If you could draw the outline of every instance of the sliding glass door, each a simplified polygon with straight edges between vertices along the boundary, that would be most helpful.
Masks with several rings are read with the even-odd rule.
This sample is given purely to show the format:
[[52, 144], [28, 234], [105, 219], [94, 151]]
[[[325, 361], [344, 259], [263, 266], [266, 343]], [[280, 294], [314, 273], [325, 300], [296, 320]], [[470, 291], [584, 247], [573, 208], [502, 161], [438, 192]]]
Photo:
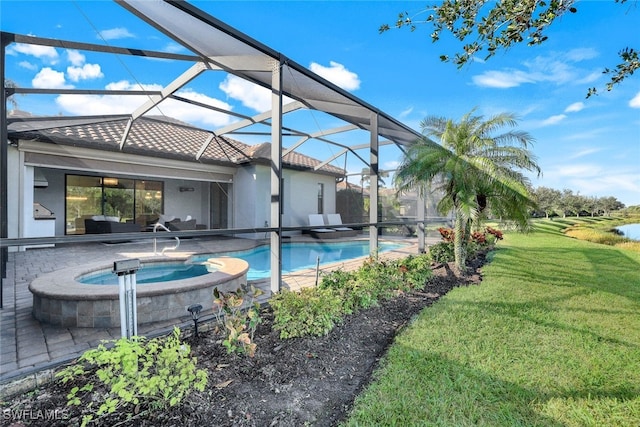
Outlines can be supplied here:
[[135, 222], [144, 227], [152, 217], [162, 211], [163, 203], [163, 182], [158, 181], [138, 180], [126, 178], [66, 175], [66, 214], [67, 234], [85, 234], [84, 220], [97, 215], [103, 215], [113, 221], [124, 222]]

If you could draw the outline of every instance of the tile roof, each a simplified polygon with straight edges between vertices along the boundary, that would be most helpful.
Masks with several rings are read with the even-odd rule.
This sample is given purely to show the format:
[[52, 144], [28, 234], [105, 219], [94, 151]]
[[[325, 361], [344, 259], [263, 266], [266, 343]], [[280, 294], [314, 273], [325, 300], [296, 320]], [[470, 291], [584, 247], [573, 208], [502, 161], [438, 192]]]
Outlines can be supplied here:
[[[12, 139], [33, 139], [44, 142], [113, 151], [119, 151], [120, 140], [126, 128], [128, 116], [112, 116], [99, 118], [29, 117], [9, 117], [8, 136]], [[175, 119], [158, 116], [145, 116], [134, 120], [122, 152], [142, 155], [195, 161], [196, 154], [211, 135], [211, 132], [196, 128]], [[234, 165], [250, 163], [264, 163], [270, 161], [270, 143], [264, 143], [251, 146], [227, 137], [215, 136], [198, 161], [204, 163]], [[320, 161], [297, 152], [291, 152], [284, 157], [283, 162], [284, 167], [308, 170], [320, 165]], [[344, 170], [331, 165], [325, 165], [316, 172], [340, 176], [344, 174]]]
[[[321, 162], [314, 158], [302, 154], [298, 152], [292, 151], [285, 155], [282, 162], [292, 168], [307, 169], [313, 169], [318, 166]], [[263, 143], [249, 147], [246, 153], [252, 160], [264, 163], [266, 162], [270, 162], [271, 156], [271, 143]], [[319, 172], [331, 173], [340, 176], [344, 175], [344, 170], [340, 168], [327, 164], [319, 168]]]

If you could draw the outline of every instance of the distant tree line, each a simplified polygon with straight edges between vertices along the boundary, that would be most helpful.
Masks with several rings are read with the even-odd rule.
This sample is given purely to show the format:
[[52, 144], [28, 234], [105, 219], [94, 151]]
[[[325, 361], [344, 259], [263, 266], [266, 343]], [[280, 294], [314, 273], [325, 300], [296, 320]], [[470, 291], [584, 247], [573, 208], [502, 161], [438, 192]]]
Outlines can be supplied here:
[[613, 211], [617, 211], [625, 208], [625, 205], [612, 196], [597, 197], [593, 196], [586, 196], [576, 193], [569, 189], [558, 190], [546, 187], [539, 187], [532, 190], [532, 195], [537, 204], [538, 208], [531, 213], [535, 216], [544, 217], [548, 218], [554, 216], [609, 216]]

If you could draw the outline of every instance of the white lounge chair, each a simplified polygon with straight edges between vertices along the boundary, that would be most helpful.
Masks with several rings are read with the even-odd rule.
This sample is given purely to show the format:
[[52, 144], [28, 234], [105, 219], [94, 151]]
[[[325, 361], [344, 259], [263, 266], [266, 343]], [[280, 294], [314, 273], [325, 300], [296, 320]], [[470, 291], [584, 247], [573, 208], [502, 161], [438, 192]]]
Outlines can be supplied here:
[[355, 231], [351, 228], [342, 226], [342, 221], [341, 216], [338, 212], [334, 214], [327, 214], [328, 224], [330, 227], [337, 231]]
[[318, 233], [330, 233], [336, 231], [331, 228], [326, 228], [325, 225], [324, 219], [322, 214], [309, 214], [309, 225], [315, 227], [321, 227], [319, 228], [315, 228], [310, 231]]

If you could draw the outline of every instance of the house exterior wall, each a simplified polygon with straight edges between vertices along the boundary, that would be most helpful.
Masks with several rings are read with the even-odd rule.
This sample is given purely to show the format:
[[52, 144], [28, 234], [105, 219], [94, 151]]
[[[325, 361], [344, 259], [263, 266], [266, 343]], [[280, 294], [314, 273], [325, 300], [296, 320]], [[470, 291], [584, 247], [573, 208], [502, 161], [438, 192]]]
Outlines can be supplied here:
[[[208, 182], [203, 182], [177, 179], [179, 180], [164, 180], [164, 214], [173, 216], [184, 220], [189, 215], [197, 220], [197, 224], [202, 224], [209, 225], [208, 203], [209, 199], [209, 191]], [[180, 188], [193, 188], [193, 191], [180, 191]]]
[[[267, 203], [269, 192], [269, 182], [264, 183], [264, 176], [257, 174], [255, 166], [245, 166], [238, 168], [234, 177], [233, 218], [233, 228], [247, 228], [262, 227], [265, 225], [265, 221], [269, 221], [269, 208]], [[266, 197], [257, 198], [259, 193]]]
[[[111, 173], [108, 169], [92, 170], [76, 170], [60, 166], [47, 167], [43, 164], [32, 164], [26, 161], [24, 152], [11, 145], [8, 154], [8, 190], [9, 238], [44, 237], [39, 231], [30, 229], [33, 221], [33, 202], [39, 202], [55, 213], [55, 235], [64, 235], [66, 230], [65, 215], [65, 174], [96, 175], [141, 179], [146, 178], [164, 182], [164, 214], [184, 219], [189, 215], [197, 220], [198, 224], [210, 225], [210, 182], [190, 179], [150, 177], [115, 172]], [[270, 224], [270, 168], [265, 165], [248, 165], [235, 167], [228, 210], [229, 228], [260, 228]], [[324, 213], [335, 213], [336, 186], [334, 177], [313, 172], [284, 169], [283, 226], [308, 226], [308, 214], [317, 213], [318, 199], [318, 183], [324, 184]], [[34, 167], [39, 167], [48, 181], [47, 188], [34, 188]], [[169, 168], [166, 172], [179, 176], [180, 168]], [[110, 162], [114, 162], [114, 154], [110, 153]], [[227, 174], [231, 168], [223, 168]], [[265, 237], [261, 235], [245, 237]]]
[[286, 170], [284, 174], [285, 183], [284, 181], [285, 192], [283, 225], [288, 226], [305, 226], [309, 225], [308, 215], [318, 213], [318, 183], [324, 184], [323, 210], [324, 214], [336, 212], [336, 187], [335, 178], [331, 176], [316, 174], [310, 172]]
[[48, 182], [47, 188], [33, 188], [33, 200], [40, 203], [55, 213], [55, 235], [64, 235], [66, 226], [65, 221], [65, 171], [53, 169], [44, 169], [42, 171]]
[[[310, 172], [285, 169], [283, 173], [284, 183], [283, 211], [282, 226], [308, 226], [308, 215], [317, 213], [318, 199], [318, 183], [324, 184], [324, 213], [335, 213], [336, 186], [334, 177]], [[235, 195], [235, 228], [259, 228], [265, 226], [265, 221], [270, 227], [270, 169], [263, 165], [243, 167], [239, 169], [234, 179]]]

